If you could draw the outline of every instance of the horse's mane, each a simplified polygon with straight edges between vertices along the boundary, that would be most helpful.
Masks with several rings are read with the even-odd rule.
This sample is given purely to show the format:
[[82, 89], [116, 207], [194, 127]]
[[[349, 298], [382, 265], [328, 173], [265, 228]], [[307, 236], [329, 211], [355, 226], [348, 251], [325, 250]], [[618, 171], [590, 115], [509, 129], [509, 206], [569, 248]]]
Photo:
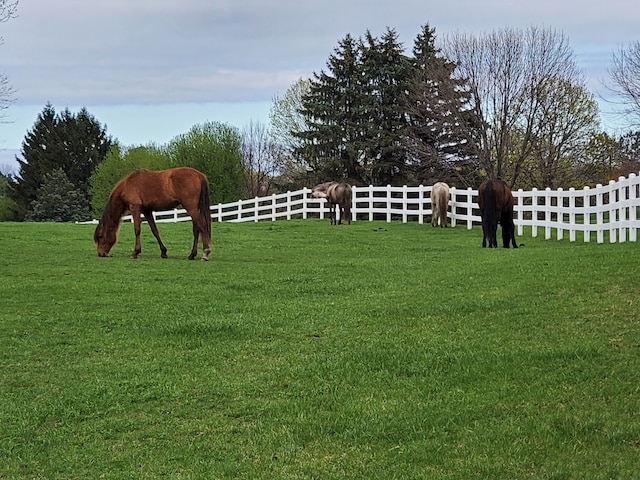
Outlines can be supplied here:
[[119, 194], [122, 184], [125, 178], [117, 183], [109, 197], [106, 204], [100, 219], [98, 225], [102, 227], [103, 235], [110, 237], [112, 230], [117, 239], [117, 237], [121, 224], [121, 217], [124, 212], [121, 206], [117, 209], [115, 204]]

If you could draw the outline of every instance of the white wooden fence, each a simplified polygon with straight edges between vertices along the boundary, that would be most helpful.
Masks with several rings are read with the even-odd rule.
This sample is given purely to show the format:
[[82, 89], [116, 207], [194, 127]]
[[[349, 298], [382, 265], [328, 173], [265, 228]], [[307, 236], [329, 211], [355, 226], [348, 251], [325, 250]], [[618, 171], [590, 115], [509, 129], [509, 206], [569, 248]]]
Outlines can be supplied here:
[[[525, 227], [529, 227], [532, 236], [537, 237], [540, 230], [548, 240], [555, 234], [557, 239], [563, 239], [566, 233], [570, 241], [576, 241], [579, 233], [585, 243], [595, 239], [598, 243], [611, 242], [637, 241], [637, 232], [640, 227], [640, 177], [632, 173], [628, 178], [622, 177], [608, 184], [580, 190], [571, 189], [519, 191], [513, 192], [516, 201], [514, 219], [518, 236], [523, 236]], [[367, 220], [399, 220], [403, 222], [416, 221], [421, 224], [430, 221], [431, 211], [430, 186], [409, 187], [377, 186], [353, 187], [352, 221]], [[211, 206], [211, 216], [214, 221], [242, 222], [315, 217], [324, 219], [328, 212], [325, 200], [311, 197], [311, 189], [304, 188], [296, 191]], [[481, 222], [477, 201], [477, 189], [452, 189], [448, 215], [452, 227], [462, 223], [469, 229]], [[178, 222], [191, 220], [183, 208], [153, 213], [157, 222]], [[131, 221], [131, 216], [125, 216], [123, 221]]]

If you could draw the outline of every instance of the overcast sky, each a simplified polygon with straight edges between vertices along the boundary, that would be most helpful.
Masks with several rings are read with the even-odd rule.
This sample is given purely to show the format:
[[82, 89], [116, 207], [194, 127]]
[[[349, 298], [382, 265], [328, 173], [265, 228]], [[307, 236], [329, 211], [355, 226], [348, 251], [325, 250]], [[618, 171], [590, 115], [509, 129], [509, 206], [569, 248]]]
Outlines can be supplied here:
[[274, 96], [283, 94], [294, 81], [325, 69], [328, 57], [347, 33], [360, 38], [368, 29], [375, 37], [383, 34], [387, 27], [394, 28], [409, 52], [423, 24], [434, 27], [439, 38], [455, 32], [477, 34], [507, 27], [526, 28], [534, 26], [556, 29], [566, 36], [593, 94], [602, 94], [613, 52], [639, 39], [640, 9], [636, 0], [543, 0], [529, 1], [507, 0], [312, 0], [19, 0], [18, 17], [0, 25], [4, 45], [0, 45], [0, 72], [6, 74], [16, 92], [17, 101], [4, 112], [11, 123], [0, 124], [0, 165], [16, 151], [48, 101], [57, 110], [87, 108], [115, 139], [126, 145], [163, 144], [201, 122], [220, 121], [243, 127], [254, 121], [268, 123], [268, 113]]

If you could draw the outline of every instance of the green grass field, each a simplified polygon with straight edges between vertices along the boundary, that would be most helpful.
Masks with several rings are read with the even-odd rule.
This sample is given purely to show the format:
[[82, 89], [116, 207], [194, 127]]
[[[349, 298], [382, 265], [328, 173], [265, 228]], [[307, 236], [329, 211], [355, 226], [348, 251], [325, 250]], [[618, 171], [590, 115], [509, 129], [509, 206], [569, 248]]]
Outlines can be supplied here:
[[519, 238], [526, 246], [517, 250], [482, 250], [480, 228], [435, 229], [428, 225], [360, 221], [332, 228], [326, 220], [313, 219], [243, 224], [213, 223], [214, 250], [210, 262], [186, 260], [191, 240], [191, 224], [159, 224], [170, 258], [163, 261], [147, 226], [143, 225], [143, 252], [138, 260], [128, 258], [133, 246], [132, 225], [125, 224], [111, 258], [98, 258], [92, 241], [93, 225], [0, 223], [0, 478], [87, 479], [532, 479], [640, 479], [640, 244], [603, 244]]

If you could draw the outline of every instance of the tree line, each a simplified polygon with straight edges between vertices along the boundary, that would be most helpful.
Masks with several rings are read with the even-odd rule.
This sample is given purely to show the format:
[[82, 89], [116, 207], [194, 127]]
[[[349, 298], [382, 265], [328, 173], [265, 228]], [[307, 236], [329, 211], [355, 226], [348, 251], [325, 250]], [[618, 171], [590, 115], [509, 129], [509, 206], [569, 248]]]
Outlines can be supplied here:
[[[409, 55], [391, 27], [377, 38], [368, 31], [360, 38], [347, 34], [328, 58], [326, 69], [293, 83], [283, 96], [274, 98], [268, 126], [253, 122], [241, 131], [222, 122], [198, 125], [164, 145], [124, 147], [85, 109], [57, 113], [52, 105], [46, 105], [23, 141], [18, 175], [0, 175], [0, 220], [84, 220], [98, 217], [116, 181], [135, 168], [163, 169], [173, 166], [191, 166], [205, 172], [212, 185], [212, 202], [227, 202], [258, 195], [295, 189], [329, 180], [343, 180], [358, 185], [378, 184], [413, 185], [445, 181], [458, 187], [476, 186], [486, 177], [502, 177], [514, 188], [567, 187], [603, 183], [616, 176], [639, 171], [640, 132], [631, 131], [616, 138], [601, 130], [597, 103], [586, 87], [565, 36], [555, 30], [532, 27], [525, 30], [504, 29], [477, 36], [456, 34], [438, 41], [434, 29], [425, 24], [415, 39]], [[637, 74], [630, 59], [640, 58], [639, 48], [619, 51], [612, 75], [622, 97], [634, 98], [633, 82], [623, 80]], [[628, 101], [630, 116], [634, 111], [634, 102]]]
[[272, 127], [289, 148], [291, 181], [310, 183], [328, 178], [345, 180], [358, 184], [431, 184], [437, 181], [447, 181], [459, 187], [476, 186], [486, 177], [502, 177], [514, 188], [581, 186], [606, 182], [616, 172], [638, 171], [637, 131], [615, 138], [601, 129], [597, 102], [586, 86], [566, 37], [555, 30], [535, 27], [522, 30], [507, 28], [478, 36], [454, 34], [436, 43], [435, 29], [425, 25], [415, 39], [411, 55], [406, 55], [394, 29], [388, 29], [379, 39], [368, 33], [358, 39], [346, 34], [329, 58], [326, 69], [296, 84], [277, 101], [272, 112]]

